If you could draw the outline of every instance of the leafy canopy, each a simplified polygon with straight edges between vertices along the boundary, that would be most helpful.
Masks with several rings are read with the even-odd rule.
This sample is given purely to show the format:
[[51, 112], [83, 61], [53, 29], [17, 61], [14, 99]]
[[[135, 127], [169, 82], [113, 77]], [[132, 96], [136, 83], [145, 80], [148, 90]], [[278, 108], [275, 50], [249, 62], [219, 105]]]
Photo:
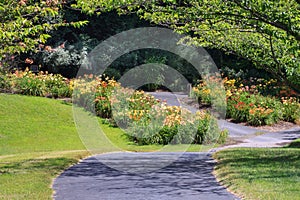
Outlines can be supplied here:
[[253, 62], [258, 68], [262, 68], [271, 73], [281, 80], [299, 91], [300, 85], [300, 66], [299, 57], [300, 51], [299, 47], [300, 37], [300, 0], [96, 0], [78, 0], [76, 6], [74, 3], [73, 7], [79, 8], [88, 13], [99, 13], [117, 9], [120, 14], [124, 14], [134, 12], [138, 14], [141, 18], [149, 20], [153, 23], [171, 28], [180, 33], [188, 35], [183, 42], [194, 45], [199, 45], [212, 48], [217, 48], [229, 53], [236, 54]]
[[62, 26], [67, 26], [71, 25], [77, 27], [84, 25], [86, 21], [67, 23], [63, 21], [61, 10], [65, 2], [62, 0], [18, 0], [20, 1], [12, 0], [0, 0], [0, 38], [1, 42], [0, 45], [0, 55], [2, 61], [9, 60], [11, 55], [31, 51], [37, 49], [37, 45], [45, 43], [50, 36], [50, 31]]

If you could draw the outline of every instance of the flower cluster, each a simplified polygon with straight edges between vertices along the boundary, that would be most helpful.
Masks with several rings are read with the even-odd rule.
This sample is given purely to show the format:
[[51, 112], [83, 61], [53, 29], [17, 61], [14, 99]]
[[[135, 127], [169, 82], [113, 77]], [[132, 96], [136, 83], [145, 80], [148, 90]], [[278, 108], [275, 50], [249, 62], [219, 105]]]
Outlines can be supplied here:
[[53, 98], [62, 97], [70, 97], [72, 93], [72, 89], [70, 86], [70, 81], [58, 74], [49, 74], [46, 72], [39, 72], [38, 74], [32, 73], [28, 68], [24, 71], [17, 70], [13, 73], [6, 74], [5, 81], [5, 83], [0, 84], [2, 90], [6, 92], [21, 94], [25, 95], [40, 96], [55, 97]]
[[[113, 93], [112, 98], [113, 118], [116, 124], [125, 128], [129, 139], [140, 144], [151, 144], [155, 143], [159, 144], [178, 143], [203, 143], [209, 140], [209, 142], [217, 142], [221, 132], [218, 128], [216, 121], [211, 124], [210, 121], [214, 119], [208, 111], [197, 112], [194, 116], [190, 111], [178, 106], [169, 106], [164, 102], [158, 101], [152, 96], [142, 91], [136, 91], [121, 87]], [[208, 132], [208, 127], [215, 126], [213, 134]], [[224, 137], [220, 141], [224, 142], [227, 135], [223, 133]], [[209, 134], [214, 135], [209, 137]]]
[[83, 107], [88, 110], [95, 113], [99, 116], [105, 118], [112, 118], [111, 97], [113, 92], [115, 88], [120, 87], [120, 84], [113, 79], [103, 75], [98, 76], [92, 75], [86, 75], [73, 80], [73, 102], [78, 105]]
[[[300, 109], [299, 98], [296, 97], [296, 92], [291, 89], [289, 89], [285, 86], [280, 85], [276, 80], [272, 79], [268, 80], [255, 78], [250, 78], [250, 80], [230, 79], [224, 77], [223, 82], [225, 88], [227, 108], [227, 118], [230, 118], [237, 122], [246, 122], [251, 125], [256, 125], [256, 126], [268, 124], [273, 124], [281, 120], [289, 121], [299, 123], [300, 119], [300, 114], [294, 114], [296, 113], [300, 113]], [[202, 82], [193, 88], [194, 97], [196, 96], [200, 105], [206, 104], [211, 105], [213, 97], [221, 95], [220, 89], [212, 87], [215, 84]], [[216, 83], [220, 80], [215, 79]]]

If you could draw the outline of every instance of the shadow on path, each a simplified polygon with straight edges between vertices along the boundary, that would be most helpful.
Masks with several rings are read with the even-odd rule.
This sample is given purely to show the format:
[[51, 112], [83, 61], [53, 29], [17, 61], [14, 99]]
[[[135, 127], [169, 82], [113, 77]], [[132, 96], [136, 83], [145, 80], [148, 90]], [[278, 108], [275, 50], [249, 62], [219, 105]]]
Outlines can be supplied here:
[[[124, 200], [131, 199], [155, 199], [172, 200], [176, 199], [201, 200], [227, 200], [238, 199], [226, 191], [226, 189], [219, 184], [211, 173], [213, 171], [214, 163], [210, 156], [204, 153], [185, 153], [176, 161], [167, 166], [155, 171], [147, 173], [131, 173], [126, 170], [131, 168], [140, 169], [150, 167], [160, 162], [159, 153], [134, 153], [135, 160], [128, 161], [128, 153], [113, 153], [94, 156], [84, 160], [77, 165], [70, 168], [56, 179], [53, 187], [56, 192], [55, 197], [56, 200], [79, 199], [84, 199], [88, 200], [97, 199], [101, 199], [105, 200], [110, 199]], [[114, 169], [121, 167], [127, 171], [121, 171]], [[169, 154], [164, 152], [164, 158]], [[170, 156], [174, 156], [174, 153], [169, 153]], [[103, 164], [101, 158], [105, 160]]]

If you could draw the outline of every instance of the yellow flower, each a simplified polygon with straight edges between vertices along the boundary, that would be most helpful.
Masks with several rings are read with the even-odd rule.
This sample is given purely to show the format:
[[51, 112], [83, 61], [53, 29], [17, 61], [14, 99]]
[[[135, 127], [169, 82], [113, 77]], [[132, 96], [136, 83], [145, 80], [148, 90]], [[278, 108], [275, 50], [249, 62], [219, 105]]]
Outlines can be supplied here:
[[232, 96], [232, 94], [230, 90], [226, 90], [226, 96], [228, 97]]

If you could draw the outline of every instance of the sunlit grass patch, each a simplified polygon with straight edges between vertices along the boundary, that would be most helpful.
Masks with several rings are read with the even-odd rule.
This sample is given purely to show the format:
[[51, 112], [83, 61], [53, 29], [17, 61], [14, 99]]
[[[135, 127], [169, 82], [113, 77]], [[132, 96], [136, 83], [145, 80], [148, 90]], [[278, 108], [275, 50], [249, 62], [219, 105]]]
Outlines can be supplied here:
[[222, 151], [215, 154], [214, 157], [219, 161], [215, 170], [216, 175], [223, 185], [227, 186], [230, 190], [246, 199], [282, 199], [286, 200], [291, 199], [291, 200], [300, 199], [300, 149], [279, 148], [267, 149], [245, 149], [234, 149]]

